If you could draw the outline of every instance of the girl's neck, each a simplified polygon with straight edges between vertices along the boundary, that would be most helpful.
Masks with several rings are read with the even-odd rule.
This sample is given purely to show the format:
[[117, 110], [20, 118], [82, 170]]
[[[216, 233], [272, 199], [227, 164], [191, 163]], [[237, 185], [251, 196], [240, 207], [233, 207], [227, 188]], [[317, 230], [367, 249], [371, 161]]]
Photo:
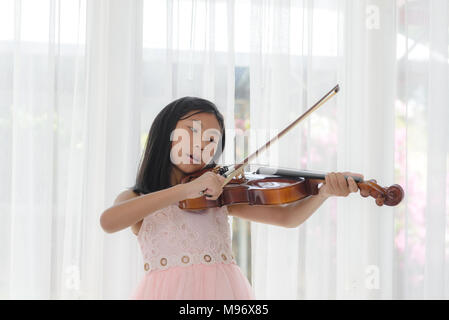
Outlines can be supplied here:
[[170, 182], [171, 186], [174, 186], [180, 183], [182, 179], [183, 178], [184, 178], [186, 174], [174, 166], [173, 166], [171, 171], [170, 178]]

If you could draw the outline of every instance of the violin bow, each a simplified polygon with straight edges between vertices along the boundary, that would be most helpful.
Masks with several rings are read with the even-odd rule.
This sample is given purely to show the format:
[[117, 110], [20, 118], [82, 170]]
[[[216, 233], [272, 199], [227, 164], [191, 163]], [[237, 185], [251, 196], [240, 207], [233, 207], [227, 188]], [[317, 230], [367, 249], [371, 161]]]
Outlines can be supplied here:
[[247, 157], [240, 163], [235, 166], [233, 171], [232, 171], [227, 175], [225, 180], [222, 185], [223, 188], [230, 181], [235, 177], [241, 174], [243, 175], [243, 171], [250, 161], [254, 159], [261, 152], [265, 151], [271, 144], [271, 143], [280, 138], [296, 125], [305, 119], [325, 103], [337, 93], [340, 89], [338, 83], [335, 87], [326, 94], [317, 102], [300, 116], [286, 127], [278, 134], [264, 145]]

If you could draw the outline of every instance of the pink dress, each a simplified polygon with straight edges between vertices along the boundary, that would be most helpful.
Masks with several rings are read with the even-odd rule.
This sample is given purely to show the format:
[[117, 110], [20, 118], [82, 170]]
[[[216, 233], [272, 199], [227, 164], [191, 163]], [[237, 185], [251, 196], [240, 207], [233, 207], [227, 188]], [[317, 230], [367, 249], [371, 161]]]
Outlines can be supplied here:
[[251, 285], [236, 263], [233, 255], [227, 207], [213, 208], [192, 212], [180, 209], [176, 203], [145, 216], [137, 237], [143, 255], [145, 275], [129, 299], [255, 299]]

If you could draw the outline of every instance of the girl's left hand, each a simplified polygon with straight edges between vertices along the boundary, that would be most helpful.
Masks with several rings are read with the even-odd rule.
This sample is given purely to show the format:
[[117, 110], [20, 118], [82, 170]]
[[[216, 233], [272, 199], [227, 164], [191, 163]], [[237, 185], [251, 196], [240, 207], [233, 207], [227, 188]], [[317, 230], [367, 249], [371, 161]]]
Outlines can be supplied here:
[[[331, 172], [333, 173], [328, 173], [325, 177], [325, 181], [323, 185], [319, 188], [319, 195], [322, 197], [327, 198], [331, 196], [340, 196], [345, 197], [349, 195], [350, 193], [358, 191], [358, 187], [356, 182], [351, 176], [359, 177], [363, 179], [363, 175], [349, 172], [337, 173]], [[349, 176], [347, 180], [345, 176]]]

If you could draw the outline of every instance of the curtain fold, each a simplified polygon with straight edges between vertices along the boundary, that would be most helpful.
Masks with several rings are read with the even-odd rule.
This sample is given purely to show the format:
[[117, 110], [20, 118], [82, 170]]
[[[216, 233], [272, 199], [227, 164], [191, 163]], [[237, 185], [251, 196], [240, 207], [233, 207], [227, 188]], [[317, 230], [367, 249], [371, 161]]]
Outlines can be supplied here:
[[427, 206], [426, 211], [426, 230], [431, 231], [426, 233], [426, 259], [424, 268], [425, 272], [424, 296], [433, 299], [437, 299], [442, 296], [449, 297], [448, 253], [447, 222], [448, 204], [443, 190], [447, 190], [448, 181], [447, 156], [449, 132], [447, 128], [447, 122], [449, 115], [447, 104], [449, 97], [448, 43], [449, 35], [449, 7], [446, 0], [429, 3], [429, 53], [428, 72], [429, 76], [428, 83], [428, 101], [427, 122], [430, 129], [427, 140], [427, 179], [426, 183], [428, 187], [426, 199]]
[[[367, 179], [375, 179], [383, 186], [389, 186], [395, 182], [394, 171], [394, 112], [395, 78], [395, 36], [396, 32], [395, 19], [396, 6], [394, 2], [356, 2], [350, 1], [345, 3], [345, 23], [343, 28], [345, 40], [344, 47], [344, 65], [342, 85], [341, 115], [339, 121], [339, 147], [337, 153], [337, 170], [362, 172]], [[336, 298], [356, 298], [369, 299], [391, 298], [391, 277], [393, 250], [393, 225], [395, 208], [384, 206], [380, 208], [376, 206], [372, 198], [364, 199], [357, 195], [357, 199], [337, 199], [337, 207], [337, 287]]]

